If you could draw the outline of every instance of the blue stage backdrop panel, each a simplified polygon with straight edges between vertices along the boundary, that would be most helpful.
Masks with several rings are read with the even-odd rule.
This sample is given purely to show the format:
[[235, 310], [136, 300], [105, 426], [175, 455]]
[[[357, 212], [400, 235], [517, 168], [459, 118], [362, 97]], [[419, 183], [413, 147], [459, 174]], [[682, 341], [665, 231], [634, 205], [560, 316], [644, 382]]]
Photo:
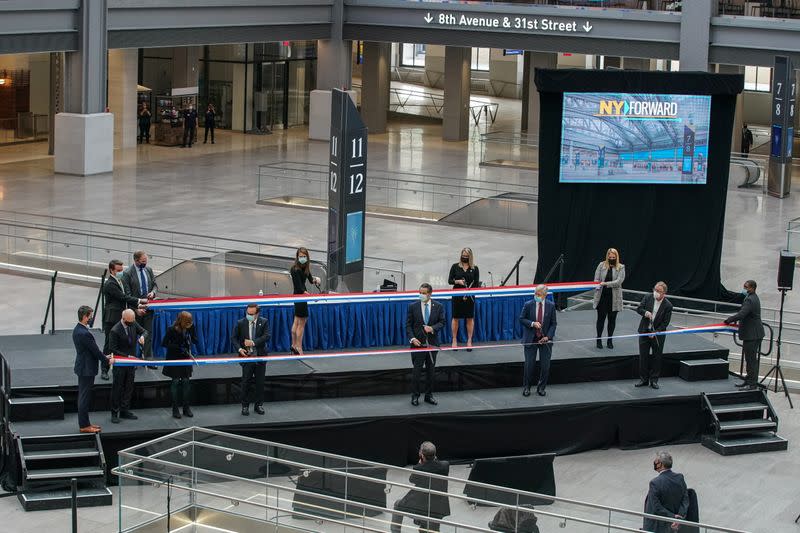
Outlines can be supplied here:
[[[310, 316], [304, 335], [304, 350], [320, 350], [331, 351], [343, 349], [378, 347], [409, 344], [405, 329], [408, 301], [383, 301], [365, 303], [309, 304]], [[474, 342], [484, 342], [512, 340], [522, 337], [518, 317], [523, 305], [531, 296], [476, 298]], [[197, 337], [196, 355], [232, 354], [231, 335], [237, 321], [244, 317], [246, 308], [243, 304], [240, 308], [205, 308], [192, 310]], [[269, 321], [271, 336], [269, 343], [269, 353], [288, 352], [290, 348], [290, 332], [294, 314], [293, 305], [262, 307], [261, 312]], [[162, 343], [166, 330], [175, 320], [180, 310], [160, 310], [155, 313], [153, 327], [153, 348], [155, 356], [164, 358], [165, 352]], [[450, 324], [452, 314], [451, 297], [436, 300], [443, 304], [446, 314], [446, 324], [439, 334], [441, 344], [449, 344], [452, 339]], [[465, 328], [460, 327], [459, 342], [466, 342]]]
[[[736, 296], [722, 287], [720, 271], [731, 143], [736, 97], [743, 89], [743, 76], [687, 72], [657, 72], [536, 69], [535, 80], [540, 99], [539, 150], [538, 259], [536, 279], [541, 279], [561, 254], [565, 256], [564, 279], [591, 279], [597, 264], [610, 246], [617, 248], [626, 267], [625, 288], [649, 291], [657, 280], [666, 281], [672, 294], [727, 301]], [[706, 183], [689, 186], [678, 184], [560, 183], [564, 93], [620, 93], [654, 95], [711, 95], [711, 105], [707, 152], [703, 162], [707, 177]]]

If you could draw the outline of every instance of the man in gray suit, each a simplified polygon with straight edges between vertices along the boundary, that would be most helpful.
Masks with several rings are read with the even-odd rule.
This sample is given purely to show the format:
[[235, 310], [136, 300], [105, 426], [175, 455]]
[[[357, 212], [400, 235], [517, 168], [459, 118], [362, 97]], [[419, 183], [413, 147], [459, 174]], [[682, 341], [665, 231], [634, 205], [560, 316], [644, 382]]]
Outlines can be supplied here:
[[[671, 470], [673, 462], [671, 455], [665, 451], [659, 451], [653, 462], [653, 469], [660, 474], [650, 481], [644, 508], [644, 513], [675, 519], [685, 519], [688, 510], [689, 500], [687, 486], [682, 474], [676, 473]], [[674, 530], [678, 530], [678, 524], [644, 517], [642, 530], [657, 533], [669, 533]]]
[[[140, 250], [133, 253], [133, 264], [126, 269], [123, 276], [123, 283], [127, 294], [137, 298], [150, 300], [154, 299], [158, 288], [153, 271], [148, 265], [148, 256], [146, 252]], [[153, 312], [140, 306], [136, 311], [136, 322], [145, 329], [148, 334], [142, 349], [143, 359], [152, 359], [152, 338]]]
[[756, 389], [758, 380], [759, 364], [758, 356], [761, 343], [765, 335], [763, 324], [761, 320], [761, 312], [760, 299], [756, 293], [757, 283], [753, 280], [744, 281], [743, 291], [745, 297], [740, 309], [737, 313], [727, 318], [724, 322], [728, 324], [738, 323], [738, 335], [743, 344], [742, 352], [746, 363], [746, 376], [743, 382], [736, 385], [741, 388]]

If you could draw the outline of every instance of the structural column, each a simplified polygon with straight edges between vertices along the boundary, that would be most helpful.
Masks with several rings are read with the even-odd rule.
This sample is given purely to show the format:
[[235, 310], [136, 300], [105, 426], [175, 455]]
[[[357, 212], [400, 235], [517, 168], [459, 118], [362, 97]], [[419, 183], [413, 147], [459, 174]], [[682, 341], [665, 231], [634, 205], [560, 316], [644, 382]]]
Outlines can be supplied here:
[[445, 50], [444, 96], [442, 138], [446, 141], [462, 141], [467, 139], [469, 134], [470, 91], [471, 57], [471, 48], [455, 47], [447, 46]]
[[335, 1], [332, 6], [331, 40], [317, 40], [317, 89], [328, 90], [335, 88], [346, 90], [350, 88], [352, 80], [352, 42], [343, 40], [342, 36], [343, 20], [343, 1]]
[[529, 52], [525, 51], [524, 62], [524, 92], [523, 99], [522, 128], [526, 130], [529, 136], [538, 136], [539, 131], [540, 109], [540, 103], [538, 91], [535, 85], [534, 78], [536, 68], [557, 68], [557, 53]]
[[54, 162], [55, 172], [82, 175], [96, 174], [113, 170], [113, 115], [106, 112], [107, 56], [107, 0], [81, 1], [79, 20], [79, 51], [67, 53], [65, 57], [65, 112], [56, 116], [54, 131], [55, 135]]
[[391, 43], [365, 42], [363, 55], [361, 101], [361, 118], [371, 134], [385, 133], [387, 124], [387, 113], [389, 105], [391, 77], [390, 73], [391, 61]]
[[137, 101], [138, 53], [136, 49], [109, 50], [108, 98], [110, 111], [114, 116], [114, 148], [128, 148], [136, 146], [137, 140]]
[[716, 15], [718, 4], [717, 0], [692, 0], [682, 3], [679, 62], [681, 71], [709, 71], [709, 51], [711, 18]]

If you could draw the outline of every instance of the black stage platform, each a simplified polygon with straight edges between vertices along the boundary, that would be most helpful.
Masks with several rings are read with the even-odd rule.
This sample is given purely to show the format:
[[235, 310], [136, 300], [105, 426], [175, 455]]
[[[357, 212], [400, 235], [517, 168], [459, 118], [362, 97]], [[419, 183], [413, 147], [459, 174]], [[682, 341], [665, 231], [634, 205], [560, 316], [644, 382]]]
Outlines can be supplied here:
[[[659, 390], [634, 388], [632, 380], [554, 385], [547, 388], [547, 397], [522, 397], [520, 387], [438, 393], [439, 406], [411, 406], [408, 395], [387, 395], [364, 398], [328, 398], [268, 403], [266, 416], [241, 416], [238, 405], [213, 405], [196, 407], [194, 419], [172, 419], [170, 410], [162, 408], [135, 410], [140, 420], [111, 424], [108, 411], [92, 413], [92, 422], [103, 426], [102, 441], [109, 463], [115, 465], [118, 450], [194, 425], [396, 465], [406, 465], [414, 462], [420, 441], [431, 440], [436, 443], [442, 457], [452, 460], [551, 452], [564, 454], [609, 447], [632, 448], [699, 441], [705, 425], [700, 396], [702, 392], [722, 392], [735, 390], [731, 379], [702, 382], [687, 382], [677, 378], [663, 378]], [[67, 414], [64, 420], [11, 423], [12, 433], [25, 436], [69, 434], [77, 430], [76, 414]]]
[[[297, 361], [278, 361], [267, 364], [267, 402], [402, 394], [410, 390], [411, 362], [408, 354]], [[74, 354], [70, 331], [63, 331], [53, 335], [0, 336], [0, 350], [12, 368], [12, 388], [15, 396], [62, 395], [68, 413], [76, 410], [77, 382], [72, 370]], [[521, 386], [522, 347], [511, 346], [492, 349], [438, 353], [436, 391], [450, 392]], [[596, 348], [593, 340], [554, 345], [550, 383], [555, 384], [633, 379], [637, 375], [638, 341], [634, 338], [617, 340], [615, 350]], [[196, 366], [192, 380], [194, 403], [200, 405], [235, 403], [239, 401], [240, 369], [238, 365]], [[688, 334], [667, 337], [662, 377], [678, 376], [679, 360], [717, 358], [727, 359], [729, 350], [698, 335]], [[169, 404], [169, 381], [159, 370], [137, 369], [134, 408], [164, 407]], [[595, 311], [573, 311], [559, 314], [557, 340], [584, 339], [594, 334]], [[640, 317], [630, 310], [619, 313], [617, 321], [617, 334], [634, 333]], [[95, 388], [94, 410], [102, 410], [108, 407], [111, 384], [97, 379]], [[102, 333], [97, 332], [98, 342], [102, 346]]]

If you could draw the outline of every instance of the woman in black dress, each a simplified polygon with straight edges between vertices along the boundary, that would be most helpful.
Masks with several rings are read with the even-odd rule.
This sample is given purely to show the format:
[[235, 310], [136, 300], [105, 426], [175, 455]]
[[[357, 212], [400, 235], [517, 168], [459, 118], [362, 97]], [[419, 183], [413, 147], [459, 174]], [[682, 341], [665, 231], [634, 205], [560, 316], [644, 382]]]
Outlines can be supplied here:
[[[480, 287], [479, 269], [474, 263], [473, 251], [469, 248], [464, 248], [461, 252], [459, 262], [452, 265], [448, 279], [448, 284], [452, 285], [454, 290]], [[451, 323], [452, 337], [452, 347], [457, 348], [457, 337], [460, 319], [464, 319], [466, 323], [467, 335], [467, 351], [472, 351], [472, 340], [474, 328], [474, 316], [475, 300], [474, 296], [453, 296], [452, 301], [452, 319]]]
[[[192, 315], [186, 311], [182, 311], [178, 315], [173, 325], [168, 328], [162, 343], [167, 350], [166, 355], [166, 360], [185, 359], [190, 358], [192, 346], [196, 343], [196, 337]], [[189, 405], [190, 393], [190, 379], [193, 368], [190, 364], [181, 366], [164, 366], [162, 372], [166, 376], [172, 379], [170, 389], [172, 404], [172, 414], [174, 418], [181, 419], [181, 414], [178, 406], [182, 404], [183, 416], [194, 417]]]
[[[297, 249], [295, 262], [290, 270], [291, 277], [293, 285], [293, 294], [310, 294], [306, 289], [306, 281], [316, 285], [320, 285], [320, 279], [311, 275], [310, 270], [310, 258], [308, 250], [303, 247]], [[303, 351], [302, 343], [303, 339], [304, 329], [309, 316], [308, 305], [306, 302], [296, 302], [294, 305], [294, 319], [291, 331], [292, 337], [291, 351], [295, 354], [302, 355]]]

